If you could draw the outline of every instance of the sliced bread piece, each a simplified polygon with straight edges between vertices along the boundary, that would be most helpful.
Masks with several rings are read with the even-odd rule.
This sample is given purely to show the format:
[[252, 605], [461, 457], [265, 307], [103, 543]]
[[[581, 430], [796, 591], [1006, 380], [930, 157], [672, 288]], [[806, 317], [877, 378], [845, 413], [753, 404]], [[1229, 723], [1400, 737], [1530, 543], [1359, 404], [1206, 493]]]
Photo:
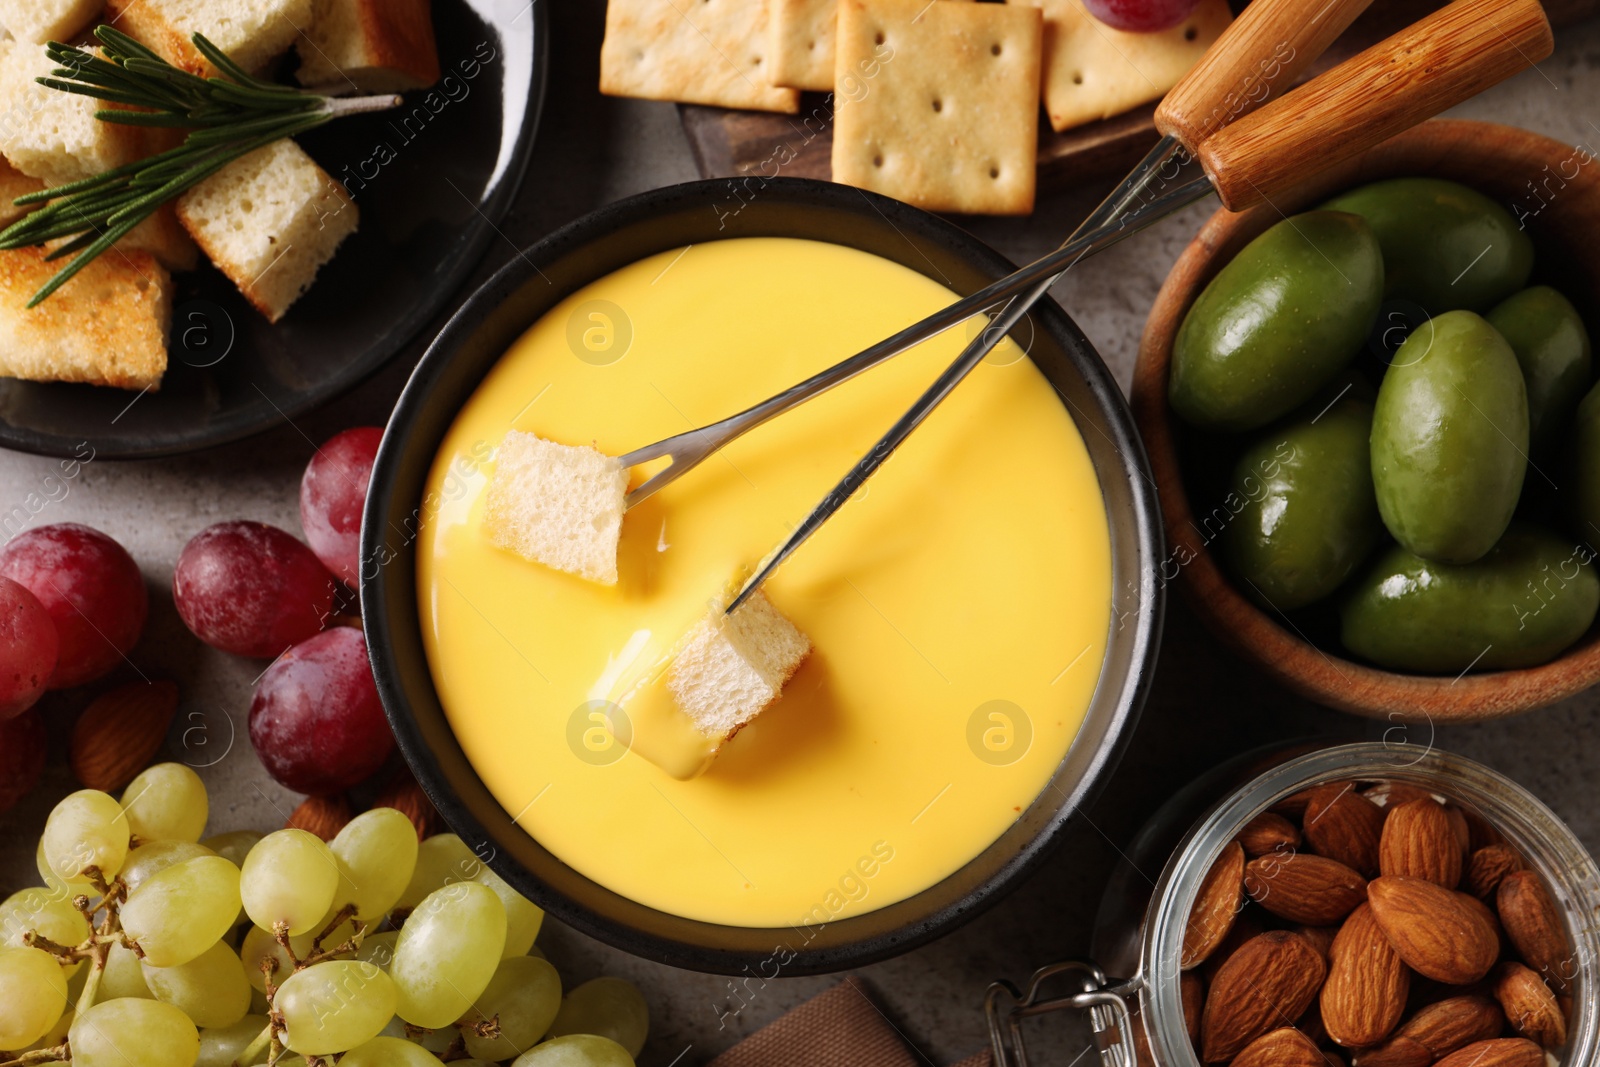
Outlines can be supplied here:
[[325, 173], [294, 141], [284, 139], [250, 153], [182, 195], [177, 204], [177, 218], [211, 260], [270, 322], [278, 322], [309, 288], [321, 268], [332, 258], [340, 244], [358, 227], [359, 211], [342, 185]]
[[618, 581], [617, 554], [629, 472], [616, 460], [591, 447], [563, 445], [512, 429], [506, 435], [497, 452], [487, 495], [484, 526], [491, 542], [532, 561], [611, 586]]
[[203, 35], [247, 71], [258, 72], [288, 50], [312, 19], [312, 0], [106, 0], [107, 21], [148, 46], [172, 64], [202, 76], [216, 73], [191, 43], [195, 32]]
[[103, 7], [103, 0], [0, 0], [0, 23], [16, 40], [41, 44], [50, 41], [70, 41], [98, 17]]
[[784, 686], [812, 650], [810, 640], [759, 591], [730, 616], [719, 606], [689, 634], [668, 672], [667, 685], [678, 707], [688, 715], [702, 734], [724, 743], [779, 698]]
[[6, 226], [32, 211], [37, 207], [19, 207], [13, 202], [19, 197], [40, 191], [45, 187], [45, 183], [35, 178], [23, 174], [0, 157], [0, 226]]
[[136, 127], [103, 122], [93, 116], [103, 104], [91, 98], [49, 88], [35, 82], [37, 77], [49, 75], [57, 68], [42, 46], [13, 40], [0, 53], [0, 97], [5, 103], [0, 115], [0, 151], [16, 170], [52, 185], [76, 182], [133, 161], [140, 153], [144, 141]]
[[170, 276], [156, 259], [144, 252], [110, 252], [99, 257], [40, 306], [28, 310], [27, 302], [63, 265], [58, 261], [48, 261], [42, 248], [0, 251], [0, 376], [32, 380], [87, 383], [136, 390], [158, 388], [167, 363], [166, 342], [170, 324], [172, 292]]
[[441, 73], [431, 11], [431, 0], [313, 0], [313, 21], [295, 44], [301, 63], [296, 75], [301, 84], [338, 92], [358, 91], [367, 93], [400, 92], [430, 86], [439, 81]]

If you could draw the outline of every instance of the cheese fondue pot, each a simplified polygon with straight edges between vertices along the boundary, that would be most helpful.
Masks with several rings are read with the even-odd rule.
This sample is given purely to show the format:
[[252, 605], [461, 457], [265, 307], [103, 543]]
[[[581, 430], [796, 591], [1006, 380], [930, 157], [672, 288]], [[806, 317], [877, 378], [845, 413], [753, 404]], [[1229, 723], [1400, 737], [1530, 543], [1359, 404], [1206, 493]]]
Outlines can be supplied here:
[[[1145, 456], [1121, 392], [1083, 334], [1055, 303], [1042, 301], [1011, 334], [1049, 385], [1032, 394], [1060, 404], [1052, 419], [1080, 439], [1086, 485], [1097, 485], [1104, 511], [1110, 578], [1082, 615], [1093, 620], [1099, 665], [1079, 647], [1049, 650], [1083, 687], [1082, 722], [1038, 771], [1044, 787], [1005, 811], [1000, 830], [974, 856], [957, 858], [926, 886], [907, 895], [797, 911], [790, 922], [750, 922], [709, 912], [692, 917], [644, 902], [581, 871], [566, 838], [567, 861], [486, 781], [485, 752], [501, 765], [567, 759], [569, 754], [457, 733], [445, 695], [457, 664], [440, 677], [426, 581], [439, 463], [453, 426], [497, 365], [544, 315], [584, 288], [651, 257], [746, 238], [785, 238], [838, 246], [884, 260], [912, 287], [928, 286], [901, 267], [963, 296], [1014, 270], [1003, 257], [954, 225], [910, 206], [854, 189], [808, 179], [695, 182], [650, 192], [604, 208], [548, 236], [519, 255], [465, 302], [424, 355], [397, 405], [374, 468], [364, 524], [361, 592], [367, 637], [379, 690], [405, 759], [445, 820], [472, 850], [512, 886], [570, 926], [635, 954], [674, 966], [729, 974], [756, 968], [796, 975], [851, 968], [907, 951], [952, 929], [991, 906], [1038, 865], [1116, 765], [1150, 684], [1163, 614], [1160, 520]], [[651, 358], [695, 359], [697, 337], [663, 339], [635, 323], [633, 352], [652, 346]], [[1051, 491], [1066, 492], [1047, 481], [1008, 505], [1005, 524], [1043, 523]], [[496, 713], [519, 726], [542, 715], [565, 717], [569, 707], [545, 707], [504, 688]], [[945, 721], [930, 707], [925, 725], [970, 735], [974, 761], [987, 762], [988, 722]], [[954, 596], [938, 606], [939, 623], [968, 644], [980, 636]], [[837, 286], [814, 316], [844, 320], [881, 294], [838, 295]], [[952, 421], [944, 431], [972, 443], [998, 427]], [[705, 780], [677, 784], [662, 777], [655, 789], [728, 787], [715, 768]], [[874, 389], [874, 376], [905, 371], [898, 361], [838, 390]], [[959, 483], [927, 475], [926, 494], [959, 492]], [[831, 738], [822, 737], [807, 758], [827, 762]], [[924, 539], [935, 534], [909, 523], [896, 536]], [[1077, 565], [1065, 544], [1053, 549], [1065, 570]], [[783, 295], [797, 303], [824, 298], [795, 290]], [[1009, 681], [996, 669], [991, 688], [999, 693]], [[763, 717], [793, 712], [780, 700]], [[881, 757], [891, 769], [898, 755], [887, 745]], [[988, 615], [988, 626], [1012, 624], [1002, 615]], [[506, 568], [538, 566], [507, 556]], [[909, 476], [891, 465], [878, 478]], [[590, 595], [587, 587], [571, 586], [562, 595]], [[874, 871], [884, 855], [863, 852]], [[813, 658], [831, 655], [820, 637]], [[990, 716], [1002, 734], [1014, 724]], [[563, 405], [559, 390], [542, 403]], [[851, 354], [829, 350], [825, 363]], [[727, 749], [755, 742], [741, 735]], [[987, 388], [977, 378], [960, 389]]]

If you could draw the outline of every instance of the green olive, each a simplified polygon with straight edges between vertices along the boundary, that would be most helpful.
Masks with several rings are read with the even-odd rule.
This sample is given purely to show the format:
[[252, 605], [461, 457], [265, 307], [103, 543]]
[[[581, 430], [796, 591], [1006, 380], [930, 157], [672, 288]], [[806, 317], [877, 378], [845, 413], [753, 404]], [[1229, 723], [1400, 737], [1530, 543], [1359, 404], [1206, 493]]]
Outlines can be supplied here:
[[1467, 564], [1487, 553], [1502, 536], [1517, 505], [1528, 463], [1528, 407], [1521, 370], [1508, 342], [1480, 316], [1470, 311], [1451, 311], [1417, 327], [1396, 353], [1379, 389], [1371, 437], [1372, 473], [1382, 520], [1398, 542], [1421, 557], [1448, 563]]
[[1579, 314], [1567, 299], [1549, 286], [1537, 286], [1522, 291], [1500, 303], [1485, 317], [1509, 343], [1522, 369], [1528, 397], [1530, 442], [1535, 453], [1547, 451], [1563, 433], [1591, 381], [1592, 363], [1590, 340]]
[[1570, 456], [1570, 488], [1563, 493], [1567, 498], [1577, 534], [1591, 545], [1600, 546], [1600, 383], [1587, 393], [1578, 406], [1568, 439]]
[[1241, 456], [1235, 468], [1230, 509], [1237, 503], [1237, 513], [1221, 534], [1221, 551], [1231, 571], [1247, 595], [1281, 612], [1297, 609], [1329, 595], [1351, 575], [1383, 535], [1371, 475], [1369, 439], [1374, 407], [1371, 399], [1348, 382], [1331, 396], [1319, 396], [1297, 418], [1270, 432]]
[[1319, 211], [1282, 220], [1249, 243], [1208, 284], [1187, 313], [1174, 342], [1168, 396], [1175, 411], [1189, 424], [1206, 429], [1234, 432], [1258, 428], [1296, 409], [1349, 364], [1366, 339], [1381, 302], [1383, 271], [1381, 252], [1370, 227], [1353, 214]]
[[1462, 309], [1484, 311], [1523, 287], [1531, 271], [1534, 257], [1532, 242], [1504, 207], [1468, 186], [1436, 178], [1400, 178], [1370, 184], [1341, 195], [1323, 205], [1324, 210], [1354, 212], [1370, 223], [1382, 248], [1385, 271], [1385, 295], [1416, 301], [1432, 314]]
[[1594, 554], [1587, 546], [1517, 522], [1488, 554], [1473, 564], [1455, 565], [1428, 561], [1397, 545], [1384, 553], [1353, 588], [1341, 607], [1341, 638], [1350, 652], [1387, 668], [1455, 675], [1469, 668], [1500, 669], [1532, 666], [1551, 660], [1590, 629], [1600, 603], [1600, 578], [1595, 575]]

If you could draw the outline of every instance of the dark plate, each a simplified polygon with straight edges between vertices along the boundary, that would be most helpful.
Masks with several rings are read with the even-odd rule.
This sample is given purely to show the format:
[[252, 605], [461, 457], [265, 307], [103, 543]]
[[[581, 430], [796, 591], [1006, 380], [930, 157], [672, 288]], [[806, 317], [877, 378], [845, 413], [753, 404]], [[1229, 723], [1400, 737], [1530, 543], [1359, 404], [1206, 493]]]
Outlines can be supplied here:
[[446, 303], [485, 253], [514, 197], [527, 165], [544, 93], [547, 40], [545, 5], [537, 0], [435, 0], [434, 17], [446, 80], [433, 91], [407, 94], [405, 107], [392, 112], [341, 119], [298, 140], [326, 171], [350, 185], [362, 214], [360, 227], [283, 321], [273, 326], [249, 306], [229, 281], [211, 267], [178, 276], [168, 370], [159, 391], [145, 394], [89, 386], [0, 380], [0, 446], [60, 457], [82, 455], [85, 441], [100, 458], [152, 457], [196, 450], [246, 437], [316, 407], [367, 377], [400, 351]]
[[1149, 686], [1160, 633], [1165, 584], [1158, 573], [1163, 541], [1146, 459], [1121, 392], [1083, 334], [1053, 301], [1043, 301], [1015, 333], [1059, 391], [1090, 453], [1107, 507], [1112, 549], [1112, 624], [1100, 680], [1080, 733], [1044, 791], [996, 842], [948, 878], [912, 897], [863, 916], [802, 928], [766, 929], [725, 926], [665, 914], [618, 895], [565, 865], [513, 821], [476, 774], [447, 723], [427, 664], [417, 609], [415, 538], [424, 485], [440, 442], [468, 398], [510, 345], [542, 314], [583, 285], [644, 257], [699, 242], [749, 236], [797, 237], [838, 243], [893, 260], [967, 294], [1015, 269], [1002, 256], [943, 219], [887, 198], [826, 182], [778, 177], [744, 202], [731, 200], [725, 181], [705, 181], [661, 189], [611, 205], [557, 231], [517, 257], [465, 302], [418, 365], [391, 418], [374, 470], [363, 525], [362, 613], [378, 688], [403, 754], [438, 810], [471, 849], [521, 892], [573, 927], [618, 947], [671, 965], [707, 971], [793, 975], [845, 969], [901, 953], [956, 927], [995, 903], [1039, 863], [1114, 768]]

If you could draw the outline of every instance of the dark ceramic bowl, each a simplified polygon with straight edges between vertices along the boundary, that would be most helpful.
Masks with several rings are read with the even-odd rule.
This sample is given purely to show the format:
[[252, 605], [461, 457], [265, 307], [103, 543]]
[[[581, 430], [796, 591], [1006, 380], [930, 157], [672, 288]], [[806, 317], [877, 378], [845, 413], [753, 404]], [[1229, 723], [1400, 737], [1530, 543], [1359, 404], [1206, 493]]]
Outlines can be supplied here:
[[695, 243], [736, 237], [777, 236], [831, 241], [893, 260], [967, 294], [1014, 269], [1005, 259], [960, 229], [930, 214], [873, 194], [805, 179], [776, 179], [735, 196], [726, 181], [707, 181], [662, 189], [612, 205], [556, 232], [522, 254], [468, 300], [429, 349], [398, 402], [373, 473], [364, 526], [362, 596], [367, 637], [378, 686], [402, 752], [445, 820], [502, 877], [559, 919], [605, 942], [669, 965], [728, 973], [780, 966], [786, 976], [850, 968], [907, 951], [948, 931], [996, 902], [1042, 860], [1067, 823], [1111, 772], [1140, 709], [1153, 671], [1164, 605], [1157, 569], [1162, 544], [1156, 503], [1143, 449], [1119, 389], [1083, 335], [1056, 304], [1046, 301], [1016, 335], [1032, 335], [1031, 357], [1060, 391], [1092, 456], [1107, 507], [1112, 547], [1113, 626], [1099, 684], [1081, 731], [1050, 783], [999, 840], [947, 879], [908, 899], [871, 913], [810, 928], [805, 942], [793, 930], [725, 926], [668, 915], [621, 896], [565, 865], [516, 824], [476, 774], [447, 723], [425, 657], [415, 586], [415, 529], [425, 480], [445, 432], [486, 374], [535, 320], [578, 288], [642, 258]]

